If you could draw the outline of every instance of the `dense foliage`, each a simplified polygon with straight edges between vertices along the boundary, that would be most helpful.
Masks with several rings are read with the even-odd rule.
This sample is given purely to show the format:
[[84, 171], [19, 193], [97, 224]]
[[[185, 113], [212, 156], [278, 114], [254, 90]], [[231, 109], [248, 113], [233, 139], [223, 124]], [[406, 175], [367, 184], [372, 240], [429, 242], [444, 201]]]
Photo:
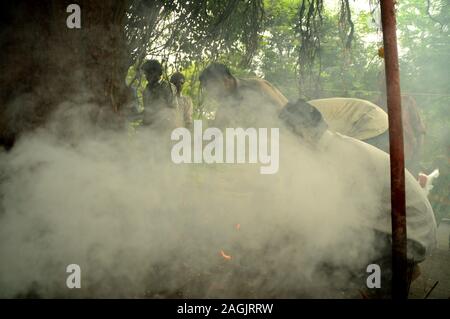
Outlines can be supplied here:
[[[132, 54], [131, 65], [128, 80], [136, 87], [139, 95], [145, 84], [138, 68], [146, 57], [155, 57], [165, 61], [167, 75], [176, 70], [182, 70], [186, 76], [185, 93], [193, 98], [197, 117], [207, 117], [214, 108], [203, 103], [199, 89], [198, 74], [210, 61], [221, 61], [227, 64], [236, 76], [260, 76], [275, 84], [290, 100], [300, 97], [313, 98], [339, 96], [360, 98], [375, 101], [379, 98], [380, 90], [378, 76], [383, 67], [383, 60], [377, 53], [382, 44], [382, 34], [380, 28], [378, 2], [371, 0], [362, 6], [361, 2], [305, 0], [204, 1], [136, 1], [130, 8], [127, 34]], [[450, 2], [446, 0], [398, 0], [397, 12], [402, 91], [415, 99], [426, 124], [427, 136], [422, 165], [426, 173], [437, 167], [442, 172], [431, 197], [438, 216], [450, 216], [449, 192], [450, 176], [449, 166], [450, 150], [449, 110], [450, 92], [448, 65], [450, 58]], [[146, 24], [144, 29], [139, 29], [142, 23]]]

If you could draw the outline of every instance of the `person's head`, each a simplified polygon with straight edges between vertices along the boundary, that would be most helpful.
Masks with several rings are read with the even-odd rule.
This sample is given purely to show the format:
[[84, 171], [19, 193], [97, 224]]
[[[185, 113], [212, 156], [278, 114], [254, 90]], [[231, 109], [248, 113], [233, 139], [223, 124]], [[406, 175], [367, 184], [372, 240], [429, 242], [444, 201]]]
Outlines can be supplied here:
[[309, 142], [317, 142], [323, 134], [328, 128], [328, 126], [323, 118], [322, 114], [313, 106], [302, 99], [300, 99], [296, 102], [289, 102], [280, 113], [279, 116], [294, 133], [303, 139]]
[[216, 98], [220, 98], [228, 96], [233, 93], [236, 87], [236, 79], [231, 73], [228, 67], [223, 64], [219, 63], [212, 63], [206, 68], [202, 72], [199, 77], [202, 87], [212, 96]]
[[162, 66], [160, 62], [156, 60], [148, 60], [142, 65], [142, 69], [144, 72], [147, 80], [150, 85], [155, 83], [159, 81], [162, 75], [163, 71], [163, 70]]
[[175, 86], [177, 90], [177, 94], [181, 94], [182, 88], [185, 82], [185, 78], [183, 74], [179, 72], [176, 72], [171, 76], [170, 81]]

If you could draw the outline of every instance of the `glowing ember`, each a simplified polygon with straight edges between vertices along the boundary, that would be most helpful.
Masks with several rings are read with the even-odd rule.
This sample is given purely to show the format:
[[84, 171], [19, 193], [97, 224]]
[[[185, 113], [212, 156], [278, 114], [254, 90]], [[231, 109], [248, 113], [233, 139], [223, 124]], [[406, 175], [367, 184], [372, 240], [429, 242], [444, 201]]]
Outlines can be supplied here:
[[225, 253], [222, 249], [221, 252], [220, 251], [222, 257], [227, 260], [231, 260], [232, 258], [232, 256], [225, 254]]

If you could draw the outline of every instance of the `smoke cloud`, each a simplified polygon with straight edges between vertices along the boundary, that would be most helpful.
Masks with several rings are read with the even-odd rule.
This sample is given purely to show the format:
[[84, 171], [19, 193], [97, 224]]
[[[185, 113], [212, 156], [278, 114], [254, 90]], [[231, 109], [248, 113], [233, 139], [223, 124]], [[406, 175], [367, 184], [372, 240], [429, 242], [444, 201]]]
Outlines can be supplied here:
[[[357, 288], [365, 284], [367, 266], [375, 258], [377, 251], [374, 233], [364, 226], [379, 212], [380, 192], [372, 183], [366, 163], [337, 146], [325, 150], [315, 149], [301, 142], [275, 117], [270, 117], [271, 127], [280, 127], [280, 166], [277, 175], [260, 175], [259, 164], [174, 164], [170, 159], [170, 133], [161, 134], [148, 128], [140, 128], [134, 134], [123, 130], [104, 130], [89, 124], [89, 114], [98, 106], [66, 102], [47, 126], [22, 137], [10, 152], [0, 154], [1, 171], [0, 252], [0, 297], [100, 297], [152, 297], [285, 297], [358, 297]], [[66, 266], [74, 263], [81, 266], [81, 289], [66, 288]]]

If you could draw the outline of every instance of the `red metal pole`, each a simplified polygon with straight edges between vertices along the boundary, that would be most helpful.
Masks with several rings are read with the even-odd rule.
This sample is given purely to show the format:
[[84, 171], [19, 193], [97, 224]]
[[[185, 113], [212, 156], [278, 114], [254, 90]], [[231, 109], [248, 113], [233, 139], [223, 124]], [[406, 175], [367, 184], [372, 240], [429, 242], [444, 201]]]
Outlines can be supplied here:
[[380, 0], [385, 62], [388, 113], [389, 121], [390, 158], [391, 180], [392, 236], [392, 297], [395, 299], [407, 299], [409, 287], [407, 277], [407, 247], [405, 193], [405, 178], [403, 136], [400, 85], [396, 31], [395, 0]]

